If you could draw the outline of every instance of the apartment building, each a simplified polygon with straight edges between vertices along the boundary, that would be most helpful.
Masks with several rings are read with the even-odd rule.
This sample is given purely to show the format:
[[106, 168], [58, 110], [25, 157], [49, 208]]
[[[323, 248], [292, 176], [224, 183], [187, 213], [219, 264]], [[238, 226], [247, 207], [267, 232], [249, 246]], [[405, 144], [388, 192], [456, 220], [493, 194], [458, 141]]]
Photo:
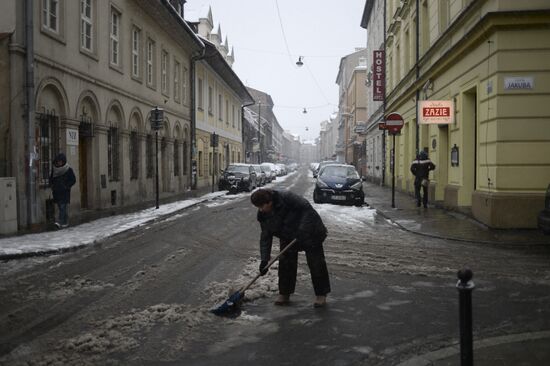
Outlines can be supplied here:
[[[395, 170], [398, 189], [413, 192], [413, 178], [409, 170], [410, 164], [420, 150], [428, 151], [437, 168], [431, 175], [430, 198], [448, 207], [469, 212], [478, 220], [493, 228], [536, 228], [536, 215], [543, 208], [545, 190], [550, 181], [550, 104], [546, 102], [550, 94], [550, 2], [542, 0], [524, 1], [498, 0], [411, 1], [387, 0], [386, 5], [386, 112], [399, 112], [406, 122], [397, 141]], [[428, 102], [441, 103], [450, 114], [442, 123], [432, 123], [426, 106]]]

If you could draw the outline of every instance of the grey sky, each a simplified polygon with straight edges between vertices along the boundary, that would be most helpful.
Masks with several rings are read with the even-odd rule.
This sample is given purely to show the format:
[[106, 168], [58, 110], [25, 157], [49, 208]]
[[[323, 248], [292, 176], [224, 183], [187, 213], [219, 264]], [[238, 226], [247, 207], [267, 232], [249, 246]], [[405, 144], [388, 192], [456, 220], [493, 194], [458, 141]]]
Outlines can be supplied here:
[[[366, 30], [359, 27], [365, 0], [322, 1], [316, 0], [188, 0], [186, 6], [190, 16], [199, 13], [205, 16], [211, 4], [215, 29], [221, 23], [222, 37], [228, 37], [229, 46], [234, 48], [235, 58], [234, 69], [245, 85], [270, 93], [275, 103], [275, 113], [282, 127], [309, 140], [318, 136], [320, 122], [327, 119], [337, 108], [338, 100], [338, 89], [335, 82], [341, 57], [354, 52], [356, 47], [366, 47]], [[299, 56], [303, 56], [304, 67], [298, 68], [295, 64]], [[288, 50], [284, 40], [280, 19], [287, 40]], [[307, 107], [308, 114], [302, 113], [304, 107]]]

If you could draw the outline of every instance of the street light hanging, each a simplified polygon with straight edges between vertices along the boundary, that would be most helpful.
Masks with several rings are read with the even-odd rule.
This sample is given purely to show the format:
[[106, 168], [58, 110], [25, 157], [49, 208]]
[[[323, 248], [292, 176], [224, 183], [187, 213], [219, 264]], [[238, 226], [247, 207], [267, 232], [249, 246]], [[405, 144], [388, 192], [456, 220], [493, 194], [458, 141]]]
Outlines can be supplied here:
[[298, 67], [302, 67], [304, 63], [303, 64], [302, 58], [303, 60], [303, 56], [299, 56], [298, 61], [297, 60], [296, 64]]
[[304, 107], [302, 114], [303, 112], [303, 114], [307, 114], [308, 113], [306, 108]]

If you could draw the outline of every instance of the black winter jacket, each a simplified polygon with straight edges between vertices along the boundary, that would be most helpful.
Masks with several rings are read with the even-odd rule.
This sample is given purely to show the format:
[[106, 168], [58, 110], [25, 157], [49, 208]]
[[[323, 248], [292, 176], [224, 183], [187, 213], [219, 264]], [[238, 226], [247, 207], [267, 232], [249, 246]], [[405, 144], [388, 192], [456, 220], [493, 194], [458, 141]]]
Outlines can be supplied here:
[[280, 238], [282, 246], [296, 238], [298, 239], [296, 245], [299, 250], [307, 250], [321, 245], [327, 235], [327, 230], [321, 218], [317, 212], [306, 199], [296, 194], [289, 191], [279, 191], [273, 190], [273, 210], [269, 213], [265, 213], [258, 211], [257, 218], [260, 223], [261, 229], [260, 248], [261, 260], [266, 261], [270, 260], [273, 236]]
[[50, 185], [52, 190], [53, 198], [56, 203], [70, 203], [70, 193], [71, 187], [75, 184], [76, 180], [73, 169], [69, 167], [67, 171], [63, 174], [55, 177], [53, 175], [53, 170], [50, 176]]
[[415, 185], [420, 185], [423, 179], [429, 179], [429, 171], [434, 170], [436, 165], [428, 158], [422, 160], [418, 159], [413, 161], [411, 165], [410, 170], [415, 177]]

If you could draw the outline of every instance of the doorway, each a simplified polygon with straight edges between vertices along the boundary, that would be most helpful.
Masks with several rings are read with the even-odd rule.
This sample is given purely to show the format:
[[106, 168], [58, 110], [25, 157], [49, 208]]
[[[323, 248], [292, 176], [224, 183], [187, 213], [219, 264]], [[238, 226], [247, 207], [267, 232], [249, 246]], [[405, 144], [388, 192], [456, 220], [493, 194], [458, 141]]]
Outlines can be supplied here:
[[477, 130], [478, 126], [477, 117], [477, 90], [475, 87], [463, 93], [463, 122], [462, 126], [463, 130], [463, 146], [461, 154], [463, 154], [463, 162], [462, 171], [463, 179], [459, 197], [459, 205], [464, 206], [471, 206], [472, 200], [472, 195], [477, 188]]

